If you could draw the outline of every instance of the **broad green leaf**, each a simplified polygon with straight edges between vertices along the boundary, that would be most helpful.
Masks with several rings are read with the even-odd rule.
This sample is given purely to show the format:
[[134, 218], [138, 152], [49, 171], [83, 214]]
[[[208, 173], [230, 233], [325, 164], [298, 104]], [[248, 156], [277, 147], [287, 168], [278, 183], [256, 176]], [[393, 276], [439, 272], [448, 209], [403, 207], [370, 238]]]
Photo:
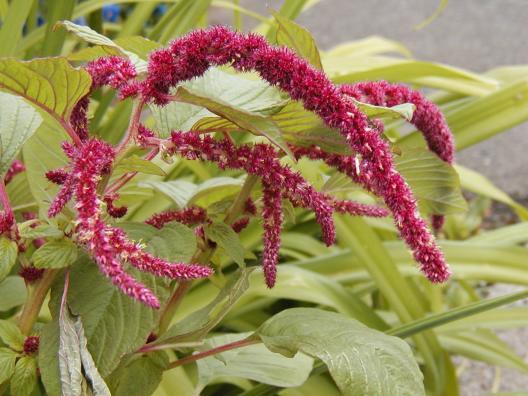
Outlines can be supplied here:
[[22, 305], [26, 299], [27, 291], [23, 279], [19, 276], [7, 276], [4, 280], [0, 282], [0, 294], [2, 297], [0, 300], [0, 311], [6, 311], [18, 306]]
[[243, 179], [221, 176], [208, 179], [199, 185], [183, 180], [155, 181], [150, 180], [140, 183], [140, 186], [153, 188], [165, 195], [170, 199], [180, 208], [193, 204], [206, 207], [214, 203], [222, 200], [237, 193], [240, 189], [243, 183]]
[[8, 348], [0, 348], [0, 384], [3, 383], [11, 378], [15, 370], [15, 363], [18, 356], [18, 353]]
[[87, 348], [87, 343], [81, 319], [72, 317], [66, 304], [60, 309], [59, 320], [59, 350], [58, 355], [61, 385], [61, 394], [65, 396], [75, 396], [82, 393], [84, 377], [85, 375], [94, 396], [103, 396], [110, 395], [110, 391], [99, 373]]
[[[148, 336], [157, 323], [159, 316], [159, 311], [154, 310], [126, 296], [100, 273], [96, 265], [90, 260], [82, 258], [70, 268], [70, 287], [68, 299], [72, 314], [81, 317], [87, 342], [87, 346], [98, 370], [103, 377], [108, 376], [117, 366], [124, 355], [136, 350], [143, 345]], [[128, 270], [137, 279], [148, 287], [163, 301], [168, 297], [169, 290], [165, 281], [134, 270]], [[52, 300], [56, 306], [62, 292], [62, 287], [53, 287], [52, 292]]]
[[78, 100], [87, 94], [91, 85], [91, 78], [86, 71], [70, 66], [65, 58], [43, 58], [30, 61], [21, 61], [14, 59], [0, 59], [0, 89], [22, 97], [35, 106], [49, 114], [57, 121], [64, 126]]
[[391, 107], [377, 106], [370, 104], [361, 102], [351, 98], [358, 108], [370, 118], [402, 118], [409, 121], [413, 118], [413, 114], [416, 108], [415, 104], [409, 103], [405, 103], [401, 104]]
[[413, 149], [404, 151], [402, 155], [395, 158], [396, 169], [401, 173], [410, 186], [414, 195], [418, 200], [421, 209], [428, 213], [439, 214], [449, 214], [462, 212], [467, 210], [467, 204], [461, 193], [460, 186], [460, 182], [457, 174], [453, 167], [441, 160], [433, 153], [425, 149]]
[[51, 396], [61, 396], [61, 389], [59, 365], [58, 359], [59, 343], [59, 326], [58, 319], [54, 317], [54, 320], [44, 325], [41, 331], [40, 336], [38, 359], [38, 365], [39, 367], [41, 380], [44, 386], [46, 393]]
[[124, 173], [129, 172], [138, 172], [153, 175], [164, 176], [167, 174], [160, 167], [151, 161], [142, 158], [137, 155], [132, 155], [121, 160], [116, 166], [115, 171], [119, 171]]
[[42, 122], [42, 118], [34, 108], [25, 102], [22, 98], [5, 93], [0, 92], [0, 176], [3, 177], [25, 142], [33, 135]]
[[521, 218], [525, 220], [528, 219], [528, 209], [515, 201], [506, 193], [493, 184], [491, 181], [481, 174], [475, 171], [460, 165], [455, 165], [455, 168], [460, 177], [461, 184], [463, 188], [475, 193], [495, 200], [503, 203], [509, 206], [516, 211]]
[[126, 222], [119, 224], [127, 233], [130, 238], [146, 245], [146, 250], [157, 256], [173, 262], [189, 262], [196, 249], [196, 237], [192, 229], [178, 222], [172, 222], [165, 225], [161, 230], [147, 224]]
[[276, 35], [276, 40], [279, 45], [284, 45], [292, 49], [300, 56], [304, 58], [317, 69], [322, 70], [322, 66], [320, 56], [315, 41], [310, 32], [298, 24], [276, 12], [271, 12], [278, 23], [278, 27]]
[[[277, 386], [288, 387], [298, 386], [304, 383], [312, 370], [313, 359], [301, 353], [286, 357], [271, 351], [261, 344], [257, 344], [219, 354], [197, 361], [198, 371], [198, 381], [197, 390], [203, 389], [207, 384], [230, 377], [239, 377]], [[241, 340], [251, 335], [251, 333], [240, 333], [238, 334], [227, 334], [213, 337], [206, 340], [205, 344], [201, 349], [205, 350], [229, 343]]]
[[204, 230], [207, 237], [214, 242], [228, 254], [239, 266], [244, 267], [245, 263], [244, 257], [245, 253], [245, 249], [241, 243], [238, 235], [231, 226], [223, 222], [215, 222], [206, 226]]
[[204, 307], [197, 310], [175, 324], [164, 333], [157, 343], [161, 343], [165, 344], [181, 342], [196, 341], [202, 340], [224, 317], [247, 289], [249, 286], [248, 278], [254, 268], [241, 268], [233, 275], [212, 301]]
[[36, 268], [61, 268], [69, 266], [77, 260], [78, 254], [77, 246], [69, 239], [61, 239], [59, 240], [53, 240], [46, 243], [33, 253], [32, 258], [33, 263]]
[[117, 396], [144, 395], [151, 395], [156, 389], [161, 381], [163, 372], [167, 367], [169, 362], [166, 353], [162, 351], [152, 352], [145, 355], [139, 355], [132, 358], [133, 360], [124, 367], [118, 368], [109, 378], [109, 385], [112, 390], [112, 395]]
[[35, 224], [34, 220], [19, 224], [19, 231], [22, 238], [32, 239], [41, 238], [54, 238], [59, 239], [64, 237], [64, 233], [56, 227], [50, 224], [39, 224], [34, 227], [31, 226]]
[[6, 187], [7, 194], [9, 198], [14, 211], [21, 210], [30, 210], [38, 207], [38, 206], [31, 193], [28, 182], [26, 173], [22, 172], [22, 173], [15, 175], [11, 181]]
[[236, 107], [227, 102], [213, 99], [207, 95], [203, 95], [183, 87], [179, 87], [175, 94], [177, 101], [203, 107], [213, 113], [234, 123], [244, 130], [246, 130], [257, 136], [264, 136], [283, 151], [293, 157], [293, 155], [284, 141], [280, 129], [271, 118]]
[[[244, 75], [231, 74], [212, 67], [203, 76], [182, 84], [185, 88], [198, 95], [206, 97], [212, 100], [228, 103], [232, 106], [252, 113], [267, 114], [284, 105], [284, 100], [278, 90], [261, 80], [246, 79]], [[151, 106], [157, 127], [157, 131], [161, 137], [168, 137], [173, 130], [189, 130], [196, 122], [205, 117], [215, 115], [202, 107], [184, 103], [172, 102], [163, 107]]]
[[50, 123], [44, 122], [37, 132], [27, 141], [22, 150], [24, 162], [26, 169], [27, 179], [31, 193], [39, 206], [39, 218], [47, 218], [47, 212], [50, 204], [54, 198], [59, 187], [50, 182], [45, 176], [45, 173], [51, 169], [56, 169], [66, 166], [68, 163], [67, 159], [61, 149], [61, 143], [68, 139], [66, 134], [62, 131], [57, 129]]
[[0, 280], [3, 280], [10, 272], [15, 263], [18, 255], [18, 247], [16, 243], [6, 238], [7, 237], [0, 236]]
[[62, 26], [69, 32], [74, 34], [83, 40], [89, 43], [101, 46], [107, 52], [107, 55], [118, 55], [128, 57], [134, 65], [139, 73], [147, 71], [147, 63], [134, 53], [126, 50], [121, 47], [113, 41], [92, 29], [88, 26], [81, 26], [69, 21], [62, 21], [57, 23], [56, 27]]
[[357, 321], [335, 313], [312, 308], [295, 308], [285, 310], [269, 319], [259, 328], [256, 334], [270, 350], [289, 356], [294, 356], [299, 351], [322, 360], [327, 366], [331, 375], [344, 395], [365, 395], [369, 394], [386, 395], [425, 395], [422, 381], [423, 377], [408, 345], [399, 338], [388, 336], [378, 331], [369, 328]]
[[37, 385], [38, 378], [37, 377], [37, 363], [35, 358], [31, 356], [23, 356], [16, 362], [15, 370], [10, 382], [11, 395], [24, 396], [30, 396]]

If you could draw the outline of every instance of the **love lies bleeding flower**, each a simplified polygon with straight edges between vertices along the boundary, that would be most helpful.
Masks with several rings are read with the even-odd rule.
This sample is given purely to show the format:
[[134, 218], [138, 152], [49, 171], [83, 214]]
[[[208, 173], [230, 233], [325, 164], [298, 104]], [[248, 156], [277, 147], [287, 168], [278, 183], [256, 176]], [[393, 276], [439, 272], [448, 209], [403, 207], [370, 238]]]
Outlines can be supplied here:
[[[127, 262], [142, 271], [173, 279], [190, 279], [210, 276], [212, 272], [210, 268], [197, 265], [189, 265], [181, 263], [171, 263], [145, 252], [140, 245], [130, 240], [122, 229], [105, 224], [101, 208], [102, 203], [97, 194], [97, 187], [103, 174], [108, 173], [115, 156], [114, 150], [108, 143], [95, 139], [90, 139], [83, 143], [72, 160], [71, 171], [53, 203], [50, 208], [62, 208], [71, 197], [75, 198], [75, 207], [78, 213], [75, 230], [77, 243], [86, 248], [103, 273], [126, 294], [154, 308], [159, 308], [160, 304], [156, 296], [147, 288], [124, 271], [122, 263]], [[55, 214], [57, 209], [50, 213]]]
[[[233, 32], [223, 27], [196, 31], [174, 41], [166, 48], [151, 53], [146, 80], [141, 82], [140, 93], [144, 99], [162, 105], [170, 101], [169, 90], [180, 82], [202, 75], [211, 66], [229, 64], [237, 70], [258, 72], [263, 79], [287, 92], [292, 99], [301, 101], [306, 109], [315, 113], [330, 127], [338, 129], [345, 138], [352, 151], [361, 158], [361, 175], [355, 174], [353, 169], [349, 169], [350, 160], [342, 157], [339, 162], [340, 170], [351, 176], [369, 190], [382, 198], [392, 213], [401, 236], [411, 249], [426, 276], [433, 282], [443, 282], [451, 275], [442, 253], [437, 246], [433, 236], [428, 230], [425, 222], [418, 213], [416, 202], [408, 185], [395, 168], [389, 146], [379, 134], [378, 123], [370, 121], [344, 93], [327, 78], [323, 72], [315, 69], [289, 49], [271, 46], [261, 37], [253, 34], [245, 35]], [[332, 227], [325, 227], [326, 242], [333, 241]], [[319, 217], [328, 217], [326, 209], [319, 213]], [[353, 161], [355, 170], [355, 155]]]

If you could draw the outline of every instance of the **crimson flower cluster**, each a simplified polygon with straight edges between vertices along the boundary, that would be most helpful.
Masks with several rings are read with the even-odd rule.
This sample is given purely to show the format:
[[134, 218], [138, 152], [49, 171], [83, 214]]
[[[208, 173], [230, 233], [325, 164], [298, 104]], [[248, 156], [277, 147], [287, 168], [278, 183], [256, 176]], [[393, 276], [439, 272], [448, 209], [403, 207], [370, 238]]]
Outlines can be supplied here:
[[71, 170], [51, 206], [49, 212], [50, 217], [54, 216], [65, 206], [69, 199], [75, 197], [75, 207], [78, 213], [75, 230], [78, 243], [86, 248], [100, 268], [101, 272], [105, 275], [126, 294], [154, 308], [159, 308], [160, 304], [156, 296], [146, 287], [123, 270], [122, 262], [127, 262], [141, 271], [149, 272], [159, 276], [175, 279], [190, 279], [210, 276], [212, 272], [210, 268], [197, 265], [189, 265], [182, 263], [171, 263], [147, 253], [142, 249], [141, 245], [130, 240], [124, 231], [119, 228], [106, 224], [103, 219], [102, 202], [97, 193], [97, 187], [103, 175], [109, 173], [115, 154], [114, 149], [108, 144], [98, 139], [89, 139], [84, 142], [81, 147], [75, 148], [69, 145], [63, 145], [64, 150], [71, 159]]
[[[450, 164], [453, 160], [453, 138], [442, 115], [435, 106], [419, 93], [402, 86], [379, 82], [335, 86], [323, 72], [315, 69], [289, 49], [270, 46], [261, 35], [235, 33], [224, 27], [217, 27], [206, 30], [198, 30], [172, 42], [169, 46], [151, 53], [146, 76], [139, 79], [133, 65], [127, 60], [116, 56], [97, 59], [85, 66], [92, 79], [91, 92], [77, 103], [69, 122], [79, 138], [75, 144], [65, 142], [62, 147], [71, 162], [68, 167], [47, 172], [47, 179], [62, 186], [49, 209], [49, 217], [56, 216], [73, 197], [78, 214], [75, 231], [76, 241], [89, 252], [103, 273], [126, 294], [152, 307], [159, 308], [159, 302], [152, 292], [124, 271], [122, 263], [126, 262], [140, 270], [175, 279], [189, 279], [211, 275], [211, 269], [197, 265], [175, 264], [150, 255], [138, 244], [130, 240], [122, 229], [105, 223], [102, 207], [114, 218], [126, 215], [126, 207], [115, 207], [114, 202], [118, 197], [116, 190], [106, 195], [97, 193], [102, 177], [110, 173], [116, 150], [109, 144], [89, 136], [87, 113], [90, 95], [97, 87], [108, 86], [119, 91], [119, 98], [136, 97], [140, 104], [151, 103], [163, 106], [172, 100], [171, 89], [184, 81], [203, 75], [211, 66], [228, 65], [239, 71], [256, 71], [264, 80], [288, 93], [292, 99], [302, 102], [306, 110], [314, 112], [330, 127], [339, 130], [354, 155], [340, 155], [326, 152], [317, 146], [305, 147], [290, 146], [294, 154], [324, 161], [382, 199], [388, 209], [342, 200], [317, 191], [298, 173], [280, 162], [281, 153], [269, 144], [235, 144], [230, 138], [218, 139], [193, 132], [173, 131], [169, 139], [159, 139], [154, 132], [140, 125], [132, 133], [140, 146], [179, 155], [189, 159], [213, 162], [222, 169], [236, 169], [259, 178], [262, 186], [264, 242], [263, 265], [267, 286], [272, 287], [275, 283], [283, 218], [282, 199], [288, 200], [295, 206], [313, 211], [322, 231], [322, 238], [328, 246], [335, 241], [333, 212], [370, 216], [385, 216], [391, 213], [402, 238], [407, 243], [425, 275], [433, 282], [443, 282], [450, 276], [450, 271], [425, 222], [419, 215], [416, 202], [409, 187], [395, 168], [388, 143], [380, 136], [384, 125], [378, 120], [369, 120], [350, 98], [378, 105], [391, 106], [406, 102], [415, 103], [416, 109], [412, 121], [423, 133], [430, 149]], [[187, 208], [182, 210], [159, 213], [145, 222], [160, 229], [171, 220], [195, 226], [198, 235], [208, 221], [206, 210], [199, 208]], [[248, 200], [245, 214], [231, 225], [236, 232], [242, 231], [256, 212], [255, 204]]]

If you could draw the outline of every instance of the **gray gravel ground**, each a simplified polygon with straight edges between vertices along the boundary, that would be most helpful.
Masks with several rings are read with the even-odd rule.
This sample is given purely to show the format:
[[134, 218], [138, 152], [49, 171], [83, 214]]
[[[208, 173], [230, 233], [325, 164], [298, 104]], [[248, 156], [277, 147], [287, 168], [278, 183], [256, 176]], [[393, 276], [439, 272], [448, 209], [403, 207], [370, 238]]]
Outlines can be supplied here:
[[[430, 0], [323, 0], [297, 19], [301, 24], [309, 29], [322, 49], [327, 49], [339, 43], [372, 35], [380, 35], [401, 42], [410, 49], [417, 59], [441, 62], [479, 72], [503, 65], [528, 64], [528, 0], [452, 0], [440, 17], [418, 33], [412, 28], [433, 13], [439, 1]], [[528, 146], [528, 123], [461, 152], [457, 158], [460, 163], [481, 172], [506, 191], [524, 199], [528, 198], [528, 156], [525, 151]], [[491, 391], [515, 391], [528, 392], [528, 377], [514, 370], [502, 369], [499, 376], [494, 368], [485, 364], [470, 362], [464, 359], [457, 359], [462, 386], [461, 394], [465, 396], [476, 396], [487, 395]], [[501, 332], [500, 336], [522, 356], [528, 356], [528, 328]], [[265, 14], [268, 6], [278, 9], [282, 1], [278, 0], [266, 1], [242, 0], [241, 4]], [[500, 295], [514, 291], [514, 287], [501, 285], [492, 287], [491, 294]], [[213, 17], [225, 22], [225, 16], [220, 13]]]

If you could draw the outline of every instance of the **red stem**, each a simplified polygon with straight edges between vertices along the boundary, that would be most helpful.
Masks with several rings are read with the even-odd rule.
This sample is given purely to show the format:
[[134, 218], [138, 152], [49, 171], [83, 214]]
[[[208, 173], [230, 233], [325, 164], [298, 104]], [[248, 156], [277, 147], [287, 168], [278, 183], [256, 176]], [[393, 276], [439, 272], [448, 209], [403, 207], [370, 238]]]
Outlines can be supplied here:
[[12, 208], [6, 190], [4, 180], [3, 178], [0, 178], [0, 201], [2, 204], [4, 212], [9, 213], [13, 213]]
[[196, 361], [210, 356], [230, 350], [240, 348], [251, 345], [256, 344], [262, 342], [258, 339], [244, 339], [216, 347], [209, 350], [191, 355], [175, 361], [169, 364], [168, 369], [170, 369]]

